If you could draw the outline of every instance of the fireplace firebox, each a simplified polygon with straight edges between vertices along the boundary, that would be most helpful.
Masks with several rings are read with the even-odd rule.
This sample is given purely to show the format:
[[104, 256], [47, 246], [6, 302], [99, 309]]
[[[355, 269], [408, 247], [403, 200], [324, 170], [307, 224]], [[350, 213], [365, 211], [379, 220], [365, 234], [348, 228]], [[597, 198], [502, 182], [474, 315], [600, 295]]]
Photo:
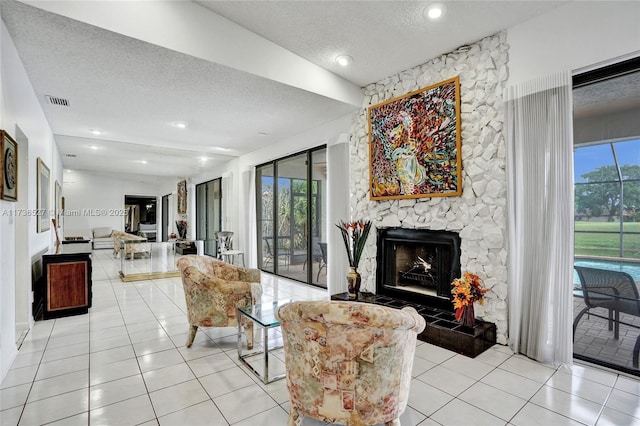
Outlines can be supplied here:
[[446, 231], [438, 231], [422, 229], [388, 228], [380, 228], [377, 234], [378, 266], [376, 284], [376, 295], [382, 295], [412, 303], [452, 312], [451, 282], [461, 274], [460, 259], [460, 238], [458, 233]]

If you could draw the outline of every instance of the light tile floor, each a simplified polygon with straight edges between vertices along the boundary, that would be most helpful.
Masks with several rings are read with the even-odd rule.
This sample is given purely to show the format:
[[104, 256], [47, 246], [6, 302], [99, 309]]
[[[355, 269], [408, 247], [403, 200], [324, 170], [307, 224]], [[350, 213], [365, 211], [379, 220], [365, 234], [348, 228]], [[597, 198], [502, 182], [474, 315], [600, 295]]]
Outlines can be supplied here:
[[[193, 348], [184, 348], [187, 332], [184, 298], [180, 278], [124, 283], [118, 279], [119, 261], [114, 261], [109, 251], [97, 251], [93, 259], [93, 305], [89, 314], [46, 321], [38, 321], [22, 343], [18, 356], [0, 387], [0, 425], [208, 425], [271, 426], [286, 425], [289, 404], [284, 380], [264, 385], [254, 375], [238, 365], [235, 328], [199, 330]], [[554, 369], [510, 352], [506, 346], [496, 346], [473, 359], [418, 341], [408, 408], [401, 417], [402, 425], [640, 425], [640, 380], [584, 365]], [[264, 274], [264, 302], [283, 299], [326, 299], [325, 291]], [[303, 425], [322, 425], [306, 418]]]

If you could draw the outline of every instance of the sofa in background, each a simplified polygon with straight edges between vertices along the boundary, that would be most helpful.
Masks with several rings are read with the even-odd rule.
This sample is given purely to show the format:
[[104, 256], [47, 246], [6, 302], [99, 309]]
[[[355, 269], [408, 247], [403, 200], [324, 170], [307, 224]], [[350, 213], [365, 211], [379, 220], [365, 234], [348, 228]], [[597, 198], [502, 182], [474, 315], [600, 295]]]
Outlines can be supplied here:
[[136, 254], [149, 255], [151, 247], [146, 238], [136, 235], [120, 231], [114, 230], [112, 234], [113, 236], [113, 253], [114, 257], [118, 257], [124, 249], [124, 256], [129, 257], [133, 260]]
[[114, 245], [113, 236], [113, 229], [110, 227], [97, 227], [92, 229], [92, 246], [94, 250], [103, 249], [113, 249]]
[[140, 223], [139, 226], [138, 231], [138, 235], [147, 238], [148, 241], [156, 241], [157, 231], [157, 225], [155, 224], [146, 224]]

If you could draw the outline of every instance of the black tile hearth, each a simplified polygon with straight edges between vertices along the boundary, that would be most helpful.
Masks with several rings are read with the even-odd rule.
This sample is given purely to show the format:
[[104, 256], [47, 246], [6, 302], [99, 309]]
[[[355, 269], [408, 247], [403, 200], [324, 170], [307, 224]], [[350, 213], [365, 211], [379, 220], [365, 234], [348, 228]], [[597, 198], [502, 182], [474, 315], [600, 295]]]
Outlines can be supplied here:
[[[401, 309], [406, 306], [414, 307], [419, 314], [424, 318], [427, 324], [425, 330], [417, 336], [419, 340], [445, 348], [473, 358], [488, 349], [496, 343], [496, 325], [493, 323], [477, 320], [474, 327], [463, 326], [455, 321], [455, 315], [451, 312], [392, 298], [387, 296], [381, 296], [371, 293], [360, 293], [357, 302], [370, 303]], [[332, 300], [349, 300], [348, 293], [341, 293], [330, 296]]]

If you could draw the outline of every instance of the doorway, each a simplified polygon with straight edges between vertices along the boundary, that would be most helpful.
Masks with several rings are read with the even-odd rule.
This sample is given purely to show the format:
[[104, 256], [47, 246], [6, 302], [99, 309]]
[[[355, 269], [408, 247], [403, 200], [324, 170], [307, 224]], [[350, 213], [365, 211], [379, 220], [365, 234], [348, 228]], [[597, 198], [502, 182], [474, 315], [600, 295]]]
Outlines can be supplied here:
[[162, 203], [162, 215], [161, 219], [162, 221], [161, 240], [164, 242], [168, 241], [169, 217], [169, 198], [172, 194], [168, 194], [163, 196], [161, 201]]
[[144, 234], [148, 241], [156, 241], [157, 223], [157, 200], [155, 196], [145, 196], [125, 195], [125, 232], [138, 235]]

